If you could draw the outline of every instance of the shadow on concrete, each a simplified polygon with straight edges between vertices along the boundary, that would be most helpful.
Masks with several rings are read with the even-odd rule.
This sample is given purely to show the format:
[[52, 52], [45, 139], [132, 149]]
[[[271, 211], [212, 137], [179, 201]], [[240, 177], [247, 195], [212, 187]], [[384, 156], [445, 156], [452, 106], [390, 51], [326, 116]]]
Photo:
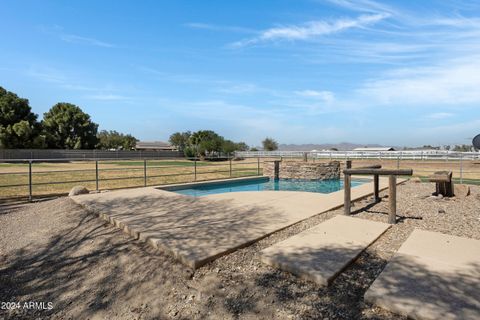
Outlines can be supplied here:
[[448, 319], [480, 319], [480, 263], [467, 263], [461, 270], [433, 271], [412, 256], [400, 254], [393, 258], [371, 288], [367, 294], [367, 300], [388, 308], [394, 311], [403, 313], [415, 318]]
[[191, 267], [196, 268], [221, 255], [247, 245], [277, 230], [292, 224], [279, 210], [265, 205], [237, 206], [233, 205], [227, 200], [212, 200], [183, 196], [164, 195], [155, 192], [151, 194], [145, 194], [130, 196], [123, 194], [115, 193], [112, 198], [94, 197], [82, 201], [83, 206], [98, 213], [107, 213], [110, 219], [118, 222], [118, 226], [122, 228], [126, 226], [136, 234], [140, 234], [141, 241], [151, 241], [164, 250], [174, 255]]

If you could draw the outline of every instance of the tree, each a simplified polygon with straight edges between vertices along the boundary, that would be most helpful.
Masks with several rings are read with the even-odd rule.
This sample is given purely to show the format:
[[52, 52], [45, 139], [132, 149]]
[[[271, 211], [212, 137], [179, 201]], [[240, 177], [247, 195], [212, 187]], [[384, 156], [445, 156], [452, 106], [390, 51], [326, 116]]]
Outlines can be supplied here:
[[237, 144], [230, 140], [224, 140], [222, 144], [222, 150], [225, 154], [229, 155], [233, 153], [233, 152], [237, 150]]
[[247, 151], [249, 150], [249, 146], [244, 142], [239, 142], [237, 143], [236, 144], [236, 151]]
[[71, 149], [83, 149], [94, 148], [98, 142], [97, 135], [98, 125], [90, 120], [90, 116], [82, 111], [78, 106], [68, 103], [57, 103], [45, 114], [42, 123], [46, 137], [47, 144], [49, 148]]
[[176, 147], [179, 151], [183, 151], [189, 144], [189, 139], [191, 135], [191, 131], [188, 131], [184, 132], [177, 132], [170, 135], [169, 140], [170, 144]]
[[209, 130], [201, 130], [192, 134], [189, 139], [189, 143], [191, 147], [195, 150], [196, 155], [204, 157], [208, 154], [222, 151], [222, 146], [224, 138], [219, 135], [213, 131]]
[[273, 151], [278, 149], [278, 143], [272, 138], [267, 137], [262, 141], [263, 149], [267, 151]]
[[98, 141], [97, 148], [102, 149], [130, 150], [134, 148], [138, 140], [130, 134], [123, 134], [113, 130], [111, 131], [103, 130], [97, 135]]
[[37, 120], [37, 115], [32, 112], [27, 99], [20, 98], [14, 93], [8, 91], [1, 87], [0, 88], [0, 148], [29, 148], [44, 147], [44, 138], [41, 134], [41, 127]]
[[463, 144], [461, 145], [455, 145], [453, 149], [453, 151], [460, 152], [470, 152], [472, 150], [472, 146], [470, 145]]

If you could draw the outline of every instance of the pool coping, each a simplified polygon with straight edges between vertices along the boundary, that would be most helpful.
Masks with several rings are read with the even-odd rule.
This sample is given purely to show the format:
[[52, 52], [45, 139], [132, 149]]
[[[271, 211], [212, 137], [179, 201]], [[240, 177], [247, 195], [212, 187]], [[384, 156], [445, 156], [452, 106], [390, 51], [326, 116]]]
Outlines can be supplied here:
[[166, 191], [173, 191], [185, 189], [189, 187], [193, 187], [210, 185], [214, 185], [221, 184], [227, 182], [257, 181], [256, 180], [266, 181], [270, 178], [266, 176], [257, 175], [259, 176], [254, 176], [234, 178], [220, 179], [200, 181], [183, 183], [172, 184], [152, 186], [153, 188]]
[[[276, 232], [314, 216], [343, 206], [343, 189], [327, 194], [298, 191], [256, 191], [234, 192], [210, 195], [203, 197], [192, 197], [152, 187], [145, 187], [104, 193], [82, 195], [71, 197], [74, 201], [141, 241], [149, 243], [153, 247], [170, 254], [189, 267], [196, 269], [209, 262], [238, 249], [249, 245]], [[352, 188], [352, 202], [370, 196], [373, 192], [373, 183], [369, 182]], [[388, 179], [380, 178], [380, 191], [388, 188]], [[252, 180], [260, 177], [249, 177], [235, 180]], [[233, 179], [222, 179], [214, 182], [232, 181]], [[200, 238], [194, 236], [195, 232], [202, 234]], [[397, 185], [406, 180], [398, 179]]]
[[[150, 186], [153, 188], [160, 190], [172, 192], [201, 186], [206, 186], [219, 185], [228, 182], [258, 181], [267, 181], [271, 179], [270, 177], [258, 175], [259, 176], [254, 176], [234, 178], [220, 179], [201, 181], [182, 183], [162, 185]], [[365, 180], [365, 184], [373, 181], [373, 179], [362, 176], [352, 176], [352, 179], [359, 180]], [[276, 190], [276, 192], [282, 192], [286, 191], [291, 192], [303, 192], [316, 193], [320, 193], [322, 192], [300, 191], [280, 190]], [[324, 194], [330, 194], [336, 192], [342, 191], [343, 189], [328, 193], [321, 193]], [[240, 192], [245, 192], [243, 191], [237, 191]], [[263, 192], [261, 191], [255, 191], [258, 192]]]

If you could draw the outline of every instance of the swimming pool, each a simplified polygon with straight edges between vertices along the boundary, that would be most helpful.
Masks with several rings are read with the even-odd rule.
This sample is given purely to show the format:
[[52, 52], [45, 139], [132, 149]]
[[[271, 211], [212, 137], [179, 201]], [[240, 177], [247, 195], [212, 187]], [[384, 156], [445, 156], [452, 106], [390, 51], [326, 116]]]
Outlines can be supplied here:
[[[275, 179], [262, 178], [243, 181], [227, 181], [219, 183], [205, 184], [182, 188], [177, 188], [171, 191], [184, 195], [197, 197], [222, 193], [248, 191], [300, 191], [305, 192], [330, 193], [343, 189], [343, 181], [338, 179], [332, 180], [323, 180], [319, 181], [290, 179]], [[352, 179], [352, 187], [360, 185], [370, 181], [367, 179]]]

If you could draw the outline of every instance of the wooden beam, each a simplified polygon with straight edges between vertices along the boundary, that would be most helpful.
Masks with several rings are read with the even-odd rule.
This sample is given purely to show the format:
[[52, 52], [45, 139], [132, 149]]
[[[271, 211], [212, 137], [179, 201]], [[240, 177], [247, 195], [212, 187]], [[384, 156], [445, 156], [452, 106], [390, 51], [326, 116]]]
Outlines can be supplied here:
[[379, 169], [383, 166], [379, 165], [370, 165], [372, 166], [368, 166], [356, 167], [352, 169]]
[[389, 214], [388, 223], [393, 224], [397, 223], [396, 222], [396, 176], [394, 175], [390, 175], [389, 178], [389, 210], [390, 208]]
[[411, 169], [345, 169], [344, 172], [345, 175], [376, 175], [374, 174], [381, 175], [403, 175], [408, 176], [413, 174], [413, 170]]

